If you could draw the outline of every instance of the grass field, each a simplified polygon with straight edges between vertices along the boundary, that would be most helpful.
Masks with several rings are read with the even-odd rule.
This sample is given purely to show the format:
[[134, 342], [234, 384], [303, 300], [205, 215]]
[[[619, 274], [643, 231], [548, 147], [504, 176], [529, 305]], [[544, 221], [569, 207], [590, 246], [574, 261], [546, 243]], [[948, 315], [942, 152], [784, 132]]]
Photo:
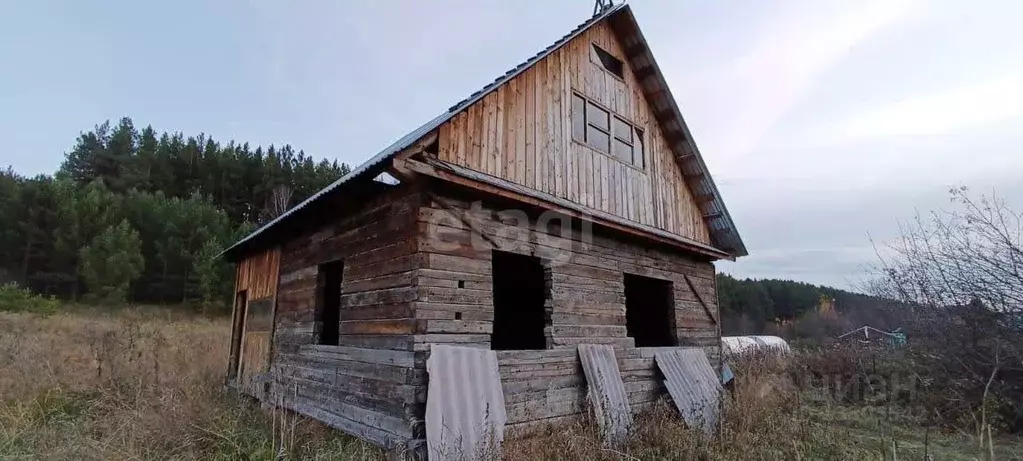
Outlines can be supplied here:
[[[82, 310], [45, 317], [0, 312], [0, 459], [140, 459], [227, 459], [252, 460], [293, 459], [382, 459], [384, 454], [373, 447], [293, 415], [267, 411], [221, 388], [228, 354], [229, 322], [225, 319], [207, 319], [159, 309], [132, 309], [115, 311]], [[582, 423], [528, 439], [506, 442], [505, 459], [589, 459], [612, 460], [658, 459], [744, 460], [749, 459], [901, 459], [924, 459], [925, 450], [933, 459], [990, 459], [991, 452], [965, 436], [923, 430], [915, 419], [902, 413], [892, 416], [882, 407], [849, 407], [833, 405], [809, 392], [797, 393], [780, 378], [739, 369], [737, 374], [747, 377], [728, 401], [722, 435], [710, 442], [686, 430], [667, 403], [641, 416], [629, 445], [618, 450], [602, 449], [592, 425]], [[995, 440], [994, 459], [1023, 459], [1023, 443], [1014, 437]]]

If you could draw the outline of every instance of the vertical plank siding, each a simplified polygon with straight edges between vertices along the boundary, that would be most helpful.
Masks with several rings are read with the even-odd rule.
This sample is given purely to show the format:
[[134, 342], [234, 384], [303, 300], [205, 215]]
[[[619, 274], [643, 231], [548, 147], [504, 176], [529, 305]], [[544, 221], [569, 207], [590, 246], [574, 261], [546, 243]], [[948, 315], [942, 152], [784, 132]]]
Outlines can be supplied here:
[[[439, 138], [439, 159], [470, 168], [602, 211], [704, 243], [710, 244], [709, 231], [640, 86], [624, 57], [625, 52], [608, 24], [602, 23], [594, 26], [464, 111], [442, 127]], [[644, 129], [646, 167], [641, 169], [621, 162], [571, 139], [570, 94], [577, 91]], [[624, 81], [612, 76], [590, 60], [591, 42], [623, 60], [625, 75]]]
[[260, 395], [261, 390], [255, 381], [258, 375], [267, 371], [270, 363], [270, 337], [272, 333], [272, 323], [274, 300], [277, 293], [280, 256], [279, 247], [258, 252], [240, 261], [236, 267], [235, 293], [245, 292], [246, 306], [237, 305], [238, 296], [234, 296], [235, 300], [233, 318], [241, 317], [241, 321], [235, 323], [232, 332], [232, 356], [230, 361], [231, 367], [238, 367], [228, 373], [236, 373], [238, 380], [236, 384], [243, 391], [253, 395]]
[[272, 297], [276, 294], [280, 256], [280, 248], [275, 248], [257, 253], [242, 260], [236, 265], [236, 275], [235, 292], [246, 291], [249, 300], [255, 300]]

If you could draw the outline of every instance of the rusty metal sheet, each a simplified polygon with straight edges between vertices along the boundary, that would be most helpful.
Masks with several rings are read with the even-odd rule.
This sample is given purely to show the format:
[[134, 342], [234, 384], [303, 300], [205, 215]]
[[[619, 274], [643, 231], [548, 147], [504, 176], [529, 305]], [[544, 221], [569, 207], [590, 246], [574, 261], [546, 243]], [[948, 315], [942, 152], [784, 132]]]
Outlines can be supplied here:
[[492, 350], [435, 344], [431, 346], [427, 366], [429, 377], [426, 416], [427, 447], [430, 460], [477, 460], [498, 458], [507, 417], [496, 355]]
[[701, 427], [708, 436], [713, 433], [719, 419], [719, 401], [722, 390], [718, 376], [711, 365], [704, 351], [699, 348], [678, 348], [656, 351], [655, 356], [656, 364], [665, 377], [665, 384], [674, 402], [680, 411], [685, 422], [691, 427]]
[[578, 346], [578, 351], [588, 386], [588, 397], [600, 427], [604, 444], [615, 447], [625, 442], [633, 421], [630, 406], [613, 347], [608, 345], [582, 344]]

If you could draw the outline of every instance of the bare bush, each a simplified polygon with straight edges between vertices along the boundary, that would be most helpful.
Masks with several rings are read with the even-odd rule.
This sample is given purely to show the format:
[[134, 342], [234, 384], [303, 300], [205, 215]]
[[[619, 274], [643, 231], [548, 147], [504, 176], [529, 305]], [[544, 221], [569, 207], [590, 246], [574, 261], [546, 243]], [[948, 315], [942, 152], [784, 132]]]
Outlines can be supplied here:
[[969, 425], [980, 441], [991, 427], [1020, 429], [1023, 393], [1023, 262], [1023, 215], [1012, 210], [1004, 200], [995, 195], [973, 195], [965, 188], [950, 189], [952, 210], [931, 212], [900, 224], [901, 236], [878, 251], [879, 258], [878, 277], [868, 286], [874, 294], [898, 301], [905, 320], [916, 370], [933, 389], [940, 389], [941, 397], [930, 403], [936, 420]]

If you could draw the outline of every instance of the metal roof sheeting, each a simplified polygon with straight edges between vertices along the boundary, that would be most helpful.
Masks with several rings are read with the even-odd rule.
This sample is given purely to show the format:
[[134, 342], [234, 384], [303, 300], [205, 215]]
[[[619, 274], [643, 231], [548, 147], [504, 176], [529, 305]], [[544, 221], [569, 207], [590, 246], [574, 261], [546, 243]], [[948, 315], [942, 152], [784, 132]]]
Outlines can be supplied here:
[[498, 459], [507, 416], [496, 355], [494, 351], [487, 349], [441, 345], [433, 344], [430, 349], [430, 355], [427, 361], [427, 370], [429, 377], [426, 416], [427, 446], [430, 460], [458, 460]]
[[713, 434], [719, 418], [719, 401], [722, 390], [719, 379], [703, 350], [698, 348], [680, 348], [669, 350], [660, 350], [655, 353], [656, 364], [665, 377], [665, 384], [673, 400], [689, 427], [700, 427], [709, 436]]
[[588, 397], [602, 433], [604, 443], [609, 446], [619, 446], [625, 442], [633, 421], [630, 406], [613, 347], [608, 345], [583, 344], [578, 346], [578, 351], [588, 385]]
[[447, 111], [398, 140], [349, 173], [259, 228], [224, 251], [221, 256], [239, 251], [257, 237], [323, 196], [370, 171], [377, 171], [395, 155], [438, 128], [457, 114], [541, 60], [566, 43], [602, 20], [610, 18], [618, 31], [625, 31], [623, 41], [627, 49], [633, 51], [628, 58], [635, 73], [647, 76], [641, 80], [642, 88], [659, 120], [668, 132], [680, 130], [684, 132], [683, 140], [671, 145], [694, 196], [710, 196], [710, 200], [700, 202], [699, 206], [709, 229], [714, 246], [734, 256], [745, 256], [747, 251], [742, 241], [685, 123], [661, 71], [657, 65], [628, 5], [620, 3], [582, 23], [570, 32], [529, 59], [515, 67], [463, 100], [450, 107]]
[[734, 256], [746, 256], [748, 252], [713, 180], [672, 93], [630, 8], [626, 7], [610, 19], [613, 28], [619, 33], [633, 72], [640, 81], [641, 87], [664, 131], [666, 136], [674, 138], [674, 142], [669, 142], [693, 195], [697, 197], [708, 196], [710, 200], [699, 200], [698, 205], [711, 234], [712, 244]]

